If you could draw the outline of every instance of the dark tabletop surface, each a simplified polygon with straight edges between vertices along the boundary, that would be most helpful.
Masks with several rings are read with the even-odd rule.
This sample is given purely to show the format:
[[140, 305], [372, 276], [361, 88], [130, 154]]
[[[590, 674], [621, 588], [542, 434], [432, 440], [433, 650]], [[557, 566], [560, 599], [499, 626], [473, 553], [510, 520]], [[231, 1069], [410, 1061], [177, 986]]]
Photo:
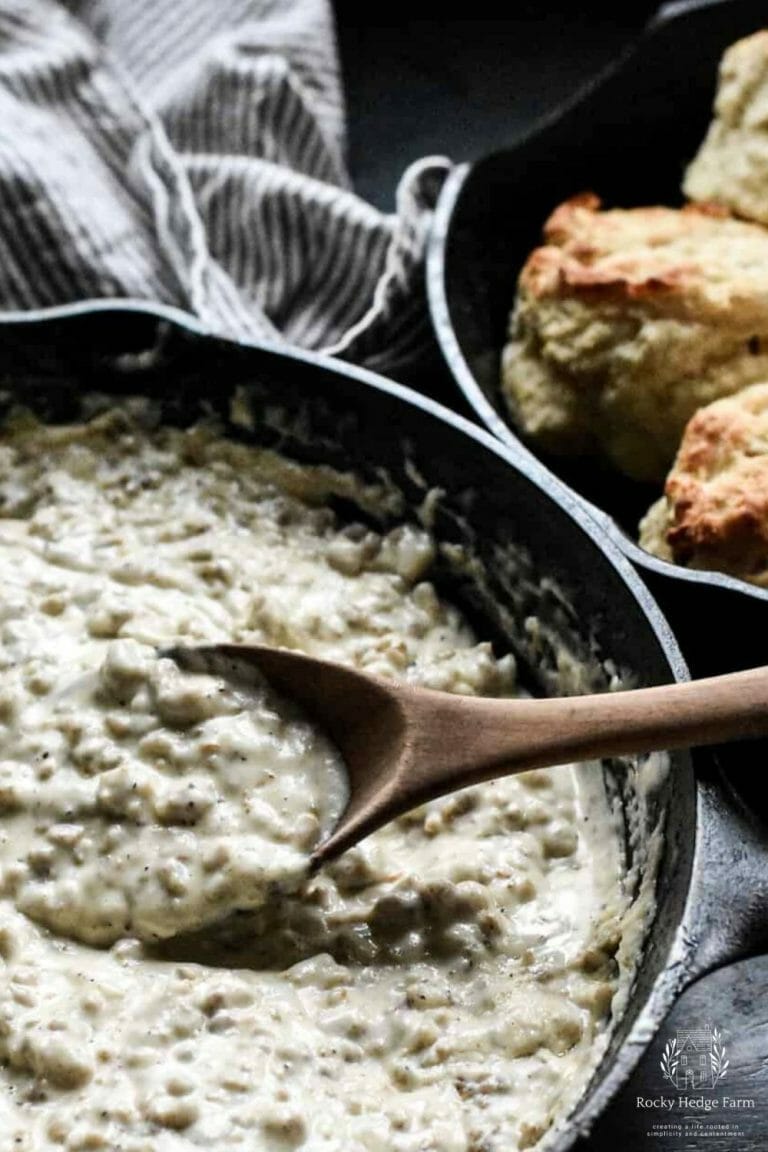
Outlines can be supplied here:
[[[372, 14], [372, 6], [356, 0], [337, 0], [336, 6], [349, 116], [350, 163], [358, 192], [386, 209], [392, 209], [397, 180], [409, 162], [427, 154], [445, 155], [456, 161], [470, 160], [507, 143], [611, 59], [640, 27], [656, 6], [630, 0], [606, 12], [604, 5], [512, 1], [508, 18], [498, 18], [499, 4], [478, 0], [471, 5], [472, 17], [452, 17], [449, 5], [413, 0], [409, 3], [392, 0]], [[709, 1152], [764, 1152], [768, 1147], [768, 956], [730, 966], [701, 980], [683, 996], [625, 1090], [604, 1117], [590, 1144], [596, 1152], [653, 1148], [661, 1152], [705, 1149]], [[665, 1046], [681, 1032], [718, 1029], [729, 1065], [720, 1087], [708, 1095], [721, 1101], [717, 1113], [676, 1106], [680, 1092], [664, 1081], [660, 1066]], [[453, 383], [437, 370], [428, 387], [444, 401], [461, 408]], [[672, 1110], [657, 1106], [662, 1097], [676, 1101]], [[741, 1107], [725, 1107], [725, 1100], [742, 1101]], [[653, 1107], [642, 1106], [637, 1100], [656, 1102]]]

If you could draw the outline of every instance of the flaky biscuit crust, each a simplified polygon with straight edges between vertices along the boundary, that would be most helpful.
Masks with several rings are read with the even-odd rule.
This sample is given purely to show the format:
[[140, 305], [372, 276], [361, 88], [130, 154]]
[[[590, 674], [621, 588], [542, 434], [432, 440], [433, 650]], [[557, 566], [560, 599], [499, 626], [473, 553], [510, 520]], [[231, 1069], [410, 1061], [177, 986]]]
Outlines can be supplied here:
[[651, 509], [640, 528], [640, 541], [648, 550], [690, 567], [719, 570], [768, 587], [768, 383], [762, 383], [703, 408], [692, 417], [686, 429], [674, 465], [666, 481], [664, 499]]
[[733, 218], [717, 205], [692, 205], [682, 209], [656, 207], [602, 211], [597, 196], [582, 195], [559, 205], [545, 225], [545, 244], [531, 254], [522, 271], [503, 364], [502, 385], [514, 422], [545, 449], [568, 453], [602, 453], [627, 474], [643, 480], [661, 481], [673, 458], [686, 422], [697, 408], [768, 377], [768, 230]]

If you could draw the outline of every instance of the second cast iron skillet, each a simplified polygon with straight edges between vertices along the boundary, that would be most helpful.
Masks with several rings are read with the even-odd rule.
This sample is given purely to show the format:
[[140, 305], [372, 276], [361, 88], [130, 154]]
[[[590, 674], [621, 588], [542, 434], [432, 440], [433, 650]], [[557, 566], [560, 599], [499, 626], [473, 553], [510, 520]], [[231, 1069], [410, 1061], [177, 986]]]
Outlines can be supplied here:
[[[753, 0], [691, 0], [665, 5], [627, 52], [570, 101], [505, 149], [453, 171], [442, 193], [431, 238], [428, 266], [430, 305], [436, 335], [453, 376], [478, 417], [500, 440], [525, 450], [509, 423], [499, 387], [500, 357], [519, 272], [529, 252], [540, 243], [542, 226], [554, 206], [580, 191], [594, 190], [607, 205], [680, 204], [682, 171], [699, 146], [709, 122], [719, 60], [727, 45], [768, 23], [765, 5]], [[639, 567], [674, 628], [696, 675], [761, 664], [766, 658], [764, 634], [768, 618], [768, 592], [720, 574], [696, 572], [655, 559], [634, 543], [638, 521], [660, 489], [635, 484], [604, 467], [537, 454], [538, 459], [585, 500], [604, 533]]]
[[[530, 458], [423, 397], [366, 372], [309, 355], [229, 342], [206, 334], [194, 321], [173, 310], [101, 303], [80, 305], [0, 322], [0, 418], [18, 402], [54, 421], [78, 420], [86, 394], [138, 394], [155, 398], [162, 421], [183, 425], [208, 408], [218, 412], [229, 434], [268, 445], [300, 460], [349, 469], [400, 494], [403, 506], [396, 519], [432, 514], [437, 539], [448, 547], [432, 573], [442, 590], [468, 614], [480, 634], [516, 651], [522, 672], [532, 690], [552, 691], [560, 644], [576, 654], [595, 685], [605, 686], [614, 669], [638, 686], [685, 678], [687, 673], [676, 642], [650, 594], [619, 549], [601, 531], [579, 500]], [[664, 821], [656, 911], [635, 982], [608, 1049], [581, 1101], [547, 1146], [557, 1152], [585, 1146], [590, 1131], [655, 1034], [679, 992], [697, 976], [729, 960], [758, 951], [768, 942], [768, 851], [762, 826], [746, 811], [710, 754], [674, 753], [670, 772], [643, 806], [630, 763], [606, 764], [606, 778], [623, 814], [629, 863], [641, 873], [647, 868], [648, 833], [660, 816]], [[236, 389], [241, 397], [237, 412], [249, 415], [248, 427], [230, 417], [230, 401]], [[378, 515], [339, 503], [340, 516]], [[463, 548], [471, 564], [456, 559], [455, 546]], [[756, 744], [753, 755], [765, 757], [765, 744]]]

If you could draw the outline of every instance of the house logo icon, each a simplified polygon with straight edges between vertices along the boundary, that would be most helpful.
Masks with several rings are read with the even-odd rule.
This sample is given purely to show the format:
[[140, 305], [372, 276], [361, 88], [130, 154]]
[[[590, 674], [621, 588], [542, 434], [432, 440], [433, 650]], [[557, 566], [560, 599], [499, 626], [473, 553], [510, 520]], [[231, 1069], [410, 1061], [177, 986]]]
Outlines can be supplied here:
[[674, 1038], [667, 1041], [660, 1063], [663, 1078], [679, 1089], [713, 1089], [725, 1077], [729, 1064], [724, 1043], [719, 1029], [711, 1027], [678, 1029]]

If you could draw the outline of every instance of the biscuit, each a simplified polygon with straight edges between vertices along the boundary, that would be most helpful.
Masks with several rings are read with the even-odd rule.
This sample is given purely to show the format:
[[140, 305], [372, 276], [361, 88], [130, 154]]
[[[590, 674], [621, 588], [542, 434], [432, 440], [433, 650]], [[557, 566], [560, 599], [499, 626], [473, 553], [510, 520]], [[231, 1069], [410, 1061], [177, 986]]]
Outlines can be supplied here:
[[664, 497], [653, 506], [640, 525], [640, 543], [651, 552], [689, 567], [722, 571], [760, 585], [768, 586], [768, 382], [754, 385], [732, 397], [721, 399], [698, 411], [688, 423], [672, 470], [667, 478]]
[[716, 201], [742, 217], [768, 224], [768, 31], [763, 31], [733, 44], [722, 57], [713, 119], [701, 148], [687, 170], [683, 186], [685, 194], [692, 199]]
[[768, 229], [731, 218], [723, 209], [708, 205], [691, 205], [682, 210], [660, 207], [602, 211], [597, 196], [583, 195], [559, 205], [545, 226], [545, 245], [532, 252], [520, 274], [517, 300], [510, 324], [510, 338], [503, 355], [502, 386], [513, 422], [540, 447], [557, 453], [602, 454], [631, 477], [659, 483], [669, 468], [688, 418], [701, 406], [768, 377]]

